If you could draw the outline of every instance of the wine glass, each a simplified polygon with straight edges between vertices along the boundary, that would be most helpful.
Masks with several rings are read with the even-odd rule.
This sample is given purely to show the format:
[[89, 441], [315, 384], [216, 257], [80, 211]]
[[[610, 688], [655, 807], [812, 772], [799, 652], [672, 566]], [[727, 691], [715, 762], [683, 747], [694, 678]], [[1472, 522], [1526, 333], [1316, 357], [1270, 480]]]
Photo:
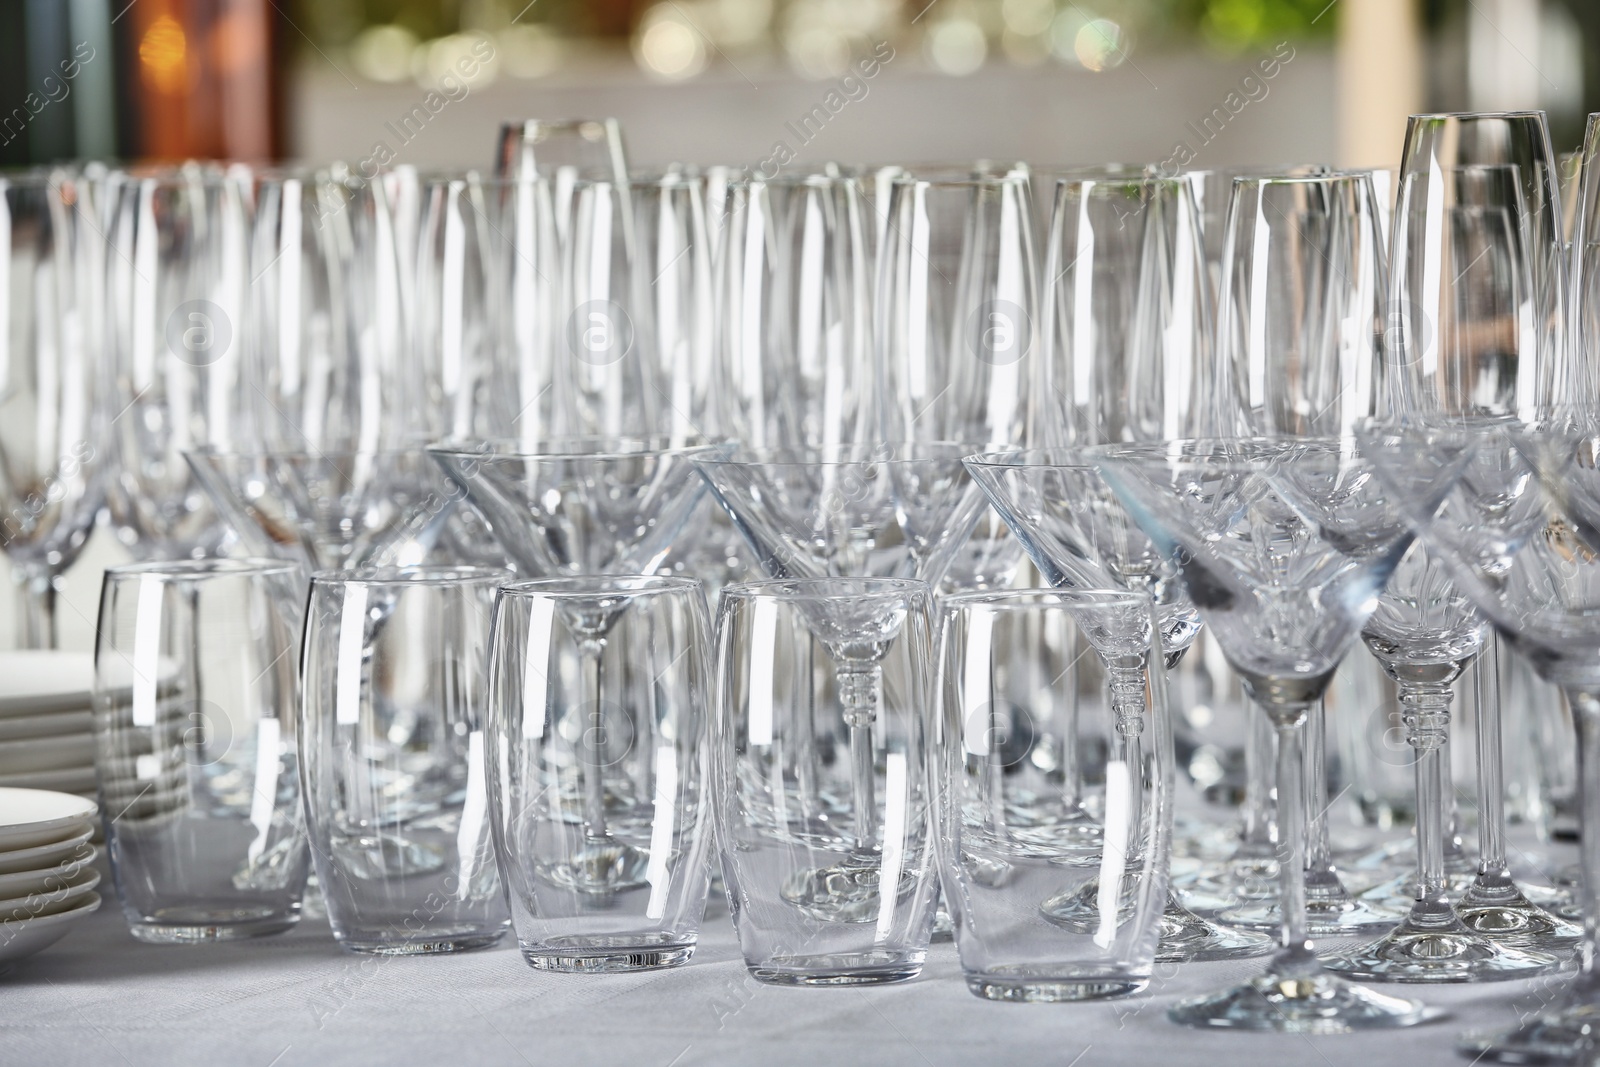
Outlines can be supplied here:
[[870, 257], [860, 187], [853, 177], [813, 174], [790, 178], [741, 180], [729, 183], [719, 266], [719, 319], [716, 342], [717, 424], [719, 433], [750, 448], [827, 448], [879, 441], [881, 421], [874, 371]]
[[[1543, 112], [1413, 116], [1408, 127], [1394, 231], [1386, 360], [1397, 413], [1495, 419], [1535, 419], [1561, 405], [1593, 403], [1583, 384], [1582, 358], [1572, 359], [1564, 340], [1567, 325], [1558, 186]], [[1528, 901], [1510, 874], [1507, 855], [1498, 685], [1492, 647], [1481, 657], [1478, 735], [1479, 859], [1477, 875], [1455, 905], [1462, 922], [1486, 937], [1537, 938], [1555, 947], [1576, 937], [1576, 928]]]
[[225, 545], [229, 534], [182, 457], [184, 451], [209, 445], [225, 450], [254, 443], [260, 431], [253, 425], [245, 335], [249, 281], [249, 217], [242, 183], [196, 163], [171, 170], [136, 171], [115, 176], [108, 182], [109, 213], [106, 295], [107, 335], [120, 411], [110, 422], [111, 475], [107, 484], [107, 502], [119, 540], [140, 558], [176, 558], [213, 554]]
[[1422, 1005], [1351, 985], [1322, 968], [1311, 948], [1306, 922], [1306, 806], [1302, 742], [1307, 720], [1412, 538], [1358, 452], [1337, 440], [1226, 438], [1096, 447], [1086, 450], [1130, 513], [1179, 571], [1197, 607], [1256, 705], [1271, 719], [1278, 739], [1277, 764], [1281, 850], [1278, 861], [1282, 946], [1265, 973], [1220, 993], [1181, 1002], [1169, 1010], [1169, 1019], [1184, 1025], [1314, 1033], [1413, 1025], [1429, 1017]]
[[0, 383], [0, 507], [0, 543], [9, 557], [20, 596], [19, 637], [22, 648], [55, 648], [57, 640], [55, 601], [59, 577], [77, 558], [90, 533], [102, 501], [107, 399], [102, 347], [104, 263], [100, 185], [66, 170], [40, 170], [0, 177], [0, 213], [5, 241], [0, 253], [9, 283], [0, 288]]
[[564, 120], [530, 119], [502, 122], [496, 149], [496, 174], [509, 179], [540, 178], [549, 180], [557, 237], [564, 245], [570, 235], [575, 184], [581, 179], [604, 179], [626, 186], [629, 169], [619, 122], [613, 118]]

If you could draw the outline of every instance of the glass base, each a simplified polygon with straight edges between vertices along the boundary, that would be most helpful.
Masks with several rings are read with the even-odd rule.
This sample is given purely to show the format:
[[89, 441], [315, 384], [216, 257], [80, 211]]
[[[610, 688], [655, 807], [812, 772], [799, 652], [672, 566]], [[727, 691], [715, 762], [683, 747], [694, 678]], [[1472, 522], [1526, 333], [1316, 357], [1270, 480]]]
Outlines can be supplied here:
[[1448, 904], [1443, 904], [1435, 914], [1414, 914], [1380, 940], [1320, 960], [1326, 969], [1356, 980], [1375, 982], [1430, 983], [1486, 982], [1534, 977], [1561, 969], [1565, 962], [1561, 957], [1529, 948], [1523, 948], [1474, 933], [1457, 919]]
[[839, 986], [885, 984], [909, 980], [920, 975], [925, 959], [925, 952], [905, 952], [870, 951], [859, 953], [838, 953], [809, 956], [792, 956], [770, 957], [757, 964], [746, 964], [753, 978], [766, 984], [796, 986]]
[[161, 910], [149, 917], [130, 921], [130, 934], [140, 941], [159, 944], [187, 944], [248, 939], [282, 933], [294, 927], [300, 921], [297, 913], [287, 914], [262, 908], [212, 907], [196, 906]]
[[1148, 985], [1148, 980], [1119, 979], [1115, 980], [1063, 977], [1059, 973], [1041, 970], [1036, 974], [1027, 973], [1028, 967], [996, 972], [970, 972], [965, 976], [969, 991], [982, 999], [1023, 1003], [1054, 1003], [1115, 998], [1143, 991]]
[[1267, 955], [1277, 947], [1276, 940], [1263, 933], [1235, 929], [1211, 922], [1186, 909], [1174, 897], [1170, 896], [1160, 922], [1160, 939], [1155, 961], [1166, 963], [1201, 962], [1248, 958]]
[[463, 952], [491, 947], [499, 943], [505, 935], [504, 929], [491, 932], [477, 930], [453, 934], [443, 931], [420, 931], [415, 937], [408, 939], [378, 936], [364, 937], [359, 934], [348, 936], [335, 935], [342, 948], [353, 953], [392, 956], [430, 955]]
[[[1395, 874], [1359, 892], [1356, 896], [1366, 904], [1384, 910], [1407, 912], [1419, 896], [1420, 888], [1414, 867], [1404, 873]], [[1444, 895], [1452, 900], [1462, 899], [1470, 887], [1477, 872], [1466, 874], [1446, 872]]]
[[678, 967], [688, 962], [695, 950], [695, 942], [653, 940], [647, 936], [598, 936], [557, 938], [535, 943], [520, 941], [519, 946], [526, 961], [533, 969], [564, 973], [618, 973]]
[[[876, 862], [858, 863], [848, 859], [840, 864], [791, 874], [779, 889], [783, 899], [813, 919], [825, 922], [854, 923], [870, 923], [878, 921], [881, 912], [880, 867]], [[915, 873], [901, 869], [897, 897], [906, 897], [915, 890], [917, 883]]]
[[1301, 949], [1282, 950], [1273, 960], [1266, 973], [1220, 993], [1181, 1002], [1167, 1011], [1170, 1020], [1181, 1025], [1319, 1035], [1416, 1025], [1439, 1014], [1419, 1003], [1366, 989], [1324, 971], [1313, 956]]
[[1498, 1031], [1470, 1031], [1458, 1037], [1456, 1049], [1476, 1062], [1522, 1064], [1591, 1063], [1597, 1052], [1597, 1036], [1600, 1032], [1600, 978], [1580, 974], [1555, 1002], [1543, 1010], [1527, 1017], [1515, 1027]]
[[541, 867], [540, 876], [552, 885], [586, 894], [602, 896], [637, 888], [647, 884], [648, 855], [644, 851], [613, 839], [599, 837], [587, 840], [578, 854], [566, 860]]
[[[1391, 929], [1405, 918], [1405, 911], [1380, 907], [1341, 892], [1308, 894], [1306, 913], [1307, 933], [1311, 938], [1335, 938], [1382, 932]], [[1223, 923], [1249, 930], [1276, 931], [1282, 928], [1282, 921], [1275, 893], [1271, 899], [1245, 904], [1216, 913], [1215, 918]]]
[[1582, 935], [1581, 927], [1542, 908], [1530, 901], [1517, 885], [1507, 877], [1480, 876], [1467, 891], [1456, 906], [1457, 915], [1469, 930], [1488, 938], [1528, 944], [1541, 950], [1559, 952], [1575, 950]]

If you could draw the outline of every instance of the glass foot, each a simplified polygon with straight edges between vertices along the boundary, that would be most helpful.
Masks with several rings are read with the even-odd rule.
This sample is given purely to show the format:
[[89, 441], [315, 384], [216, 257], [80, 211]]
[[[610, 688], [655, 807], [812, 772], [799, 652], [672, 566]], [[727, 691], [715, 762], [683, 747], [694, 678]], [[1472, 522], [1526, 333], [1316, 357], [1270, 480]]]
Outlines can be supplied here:
[[[1387, 931], [1405, 919], [1406, 911], [1379, 907], [1341, 891], [1336, 893], [1320, 892], [1307, 898], [1307, 933], [1314, 938], [1345, 937]], [[1214, 917], [1223, 923], [1251, 930], [1277, 931], [1283, 924], [1275, 894], [1271, 899], [1242, 905], [1219, 912]]]
[[566, 938], [552, 938], [538, 943], [523, 941], [519, 946], [526, 962], [534, 969], [566, 973], [616, 973], [677, 967], [687, 963], [694, 953], [695, 941], [671, 941], [659, 936], [596, 935]]
[[965, 977], [970, 992], [981, 998], [1000, 1001], [1030, 1003], [1054, 1003], [1113, 998], [1140, 992], [1149, 985], [1143, 980], [1076, 979], [1045, 971], [1035, 974], [1029, 974], [1027, 968], [1020, 968], [968, 973]]
[[827, 986], [884, 984], [909, 980], [921, 973], [925, 958], [924, 952], [892, 952], [879, 950], [860, 953], [821, 954], [810, 956], [775, 956], [758, 963], [747, 963], [748, 970], [755, 979], [764, 983], [778, 985]]
[[[782, 898], [812, 918], [824, 922], [861, 923], [877, 922], [881, 910], [880, 867], [874, 864], [847, 861], [833, 866], [794, 873], [785, 880], [780, 891]], [[916, 877], [910, 872], [901, 870], [897, 897], [907, 897], [916, 887]]]
[[1600, 1050], [1600, 980], [1580, 975], [1556, 1001], [1542, 1011], [1527, 1017], [1515, 1027], [1497, 1031], [1470, 1031], [1458, 1037], [1456, 1049], [1476, 1062], [1522, 1064], [1551, 1064], [1590, 1063]]
[[1276, 942], [1266, 934], [1235, 929], [1211, 922], [1186, 909], [1174, 897], [1170, 896], [1160, 922], [1160, 940], [1156, 957], [1157, 962], [1199, 962], [1248, 958], [1265, 955], [1275, 950]]
[[1541, 950], [1557, 952], [1574, 950], [1582, 933], [1581, 927], [1534, 904], [1510, 878], [1485, 878], [1480, 876], [1467, 891], [1456, 906], [1457, 915], [1469, 930], [1486, 937], [1528, 943]]
[[1288, 949], [1274, 958], [1266, 973], [1220, 993], [1181, 1002], [1168, 1010], [1168, 1018], [1179, 1025], [1308, 1034], [1326, 1034], [1417, 1025], [1439, 1014], [1417, 1002], [1361, 988], [1323, 970], [1313, 956], [1301, 949]]
[[607, 838], [597, 838], [587, 841], [577, 855], [561, 862], [544, 866], [541, 870], [542, 877], [553, 885], [587, 894], [604, 895], [640, 887], [646, 883], [648, 856], [645, 852], [630, 845]]
[[1533, 977], [1560, 969], [1566, 961], [1555, 955], [1509, 944], [1472, 932], [1451, 914], [1447, 904], [1440, 915], [1424, 919], [1410, 918], [1379, 940], [1342, 953], [1321, 957], [1325, 969], [1360, 981], [1422, 983], [1488, 982]]
[[[1418, 898], [1420, 888], [1414, 868], [1406, 872], [1394, 875], [1356, 894], [1359, 900], [1379, 909], [1407, 913]], [[1447, 872], [1444, 891], [1446, 898], [1457, 901], [1466, 895], [1476, 874], [1463, 874]]]

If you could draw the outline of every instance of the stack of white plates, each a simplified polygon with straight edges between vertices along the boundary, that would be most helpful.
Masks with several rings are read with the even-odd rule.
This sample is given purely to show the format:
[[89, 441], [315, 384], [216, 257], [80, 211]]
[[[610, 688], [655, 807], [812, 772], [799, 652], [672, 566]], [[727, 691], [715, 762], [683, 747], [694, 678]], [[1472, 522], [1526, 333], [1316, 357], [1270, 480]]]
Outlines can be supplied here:
[[0, 787], [53, 790], [96, 799], [96, 777], [92, 731], [91, 692], [94, 680], [93, 656], [87, 653], [30, 650], [0, 652]]
[[94, 890], [101, 876], [91, 865], [97, 851], [90, 842], [96, 816], [95, 803], [67, 793], [0, 786], [0, 971], [8, 970], [11, 964], [53, 944], [100, 906], [101, 898]]

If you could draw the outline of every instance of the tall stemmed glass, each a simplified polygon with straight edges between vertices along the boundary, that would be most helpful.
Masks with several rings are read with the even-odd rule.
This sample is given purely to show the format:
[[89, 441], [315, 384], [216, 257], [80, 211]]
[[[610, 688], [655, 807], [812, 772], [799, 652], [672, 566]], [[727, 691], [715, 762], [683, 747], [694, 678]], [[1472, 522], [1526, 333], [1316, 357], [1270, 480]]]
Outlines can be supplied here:
[[630, 172], [619, 122], [613, 118], [566, 119], [531, 119], [507, 121], [501, 124], [496, 149], [496, 172], [500, 177], [513, 179], [540, 178], [549, 180], [558, 238], [564, 245], [570, 235], [575, 184], [582, 179], [605, 179], [625, 186]]
[[10, 560], [20, 596], [19, 639], [22, 648], [53, 648], [56, 644], [55, 598], [58, 578], [74, 562], [88, 538], [102, 500], [106, 388], [102, 346], [104, 253], [99, 185], [63, 170], [38, 171], [0, 178], [0, 265], [9, 281], [0, 286], [0, 452], [0, 543]]
[[112, 475], [107, 484], [107, 502], [119, 538], [137, 557], [175, 558], [213, 554], [229, 536], [181, 455], [186, 451], [207, 445], [225, 449], [255, 442], [256, 432], [250, 421], [245, 338], [249, 219], [242, 183], [193, 163], [173, 170], [128, 173], [108, 182], [110, 219], [106, 293], [107, 339], [113, 359], [116, 396], [127, 399], [110, 424]]
[[[1559, 405], [1590, 403], [1579, 345], [1565, 345], [1567, 322], [1558, 186], [1546, 123], [1542, 112], [1413, 116], [1408, 127], [1393, 243], [1388, 365], [1394, 382], [1397, 412], [1498, 419], [1533, 419]], [[1577, 929], [1528, 901], [1511, 876], [1507, 859], [1498, 679], [1492, 647], [1481, 657], [1478, 735], [1479, 861], [1478, 874], [1455, 905], [1462, 921], [1471, 929], [1490, 938], [1574, 939]]]
[[[935, 589], [956, 564], [962, 571], [951, 583], [969, 589], [984, 580], [984, 558], [960, 552], [984, 507], [984, 499], [961, 463], [971, 444], [900, 442], [873, 446], [780, 450], [740, 449], [726, 456], [702, 458], [696, 462], [713, 494], [740, 531], [762, 569], [774, 580], [826, 577], [917, 579]], [[877, 661], [886, 645], [876, 640], [851, 640], [851, 627], [868, 636], [880, 625], [864, 600], [859, 612], [812, 617], [812, 634], [831, 651], [836, 664], [833, 679], [851, 739], [857, 846], [837, 864], [815, 869], [792, 882], [786, 900], [823, 921], [855, 922], [876, 914], [881, 898], [878, 829], [872, 822], [872, 729], [883, 683]], [[915, 881], [903, 879], [895, 892], [909, 892]]]
[[1427, 1017], [1422, 1005], [1356, 987], [1323, 970], [1313, 953], [1306, 925], [1304, 731], [1311, 706], [1318, 702], [1412, 538], [1361, 458], [1339, 441], [1226, 439], [1096, 447], [1087, 451], [1132, 516], [1178, 569], [1199, 611], [1242, 680], [1249, 698], [1272, 720], [1276, 734], [1281, 850], [1278, 865], [1282, 942], [1266, 973], [1218, 994], [1183, 1002], [1169, 1010], [1170, 1019], [1185, 1025], [1313, 1033], [1411, 1025]]
[[[1576, 179], [1564, 188], [1562, 205], [1570, 221], [1568, 237], [1571, 245], [1568, 341], [1574, 362], [1567, 403], [1592, 406], [1600, 399], [1600, 161], [1600, 112], [1588, 117], [1583, 147], [1576, 161]], [[1572, 199], [1564, 199], [1569, 191]]]
[[1512, 420], [1442, 414], [1362, 428], [1363, 446], [1421, 538], [1448, 569], [1452, 580], [1515, 650], [1525, 655], [1541, 677], [1564, 688], [1573, 709], [1579, 747], [1583, 931], [1578, 976], [1554, 1000], [1507, 1032], [1465, 1034], [1459, 1047], [1474, 1058], [1513, 1063], [1590, 1062], [1596, 1053], [1594, 1022], [1600, 1009], [1600, 801], [1600, 536], [1600, 466], [1595, 463], [1600, 441], [1592, 409], [1556, 413], [1537, 428]]
[[[664, 438], [625, 439], [559, 438], [526, 445], [516, 440], [430, 446], [428, 451], [482, 515], [522, 575], [536, 577], [652, 574], [661, 566], [705, 490], [693, 464], [720, 451], [714, 445], [675, 446]], [[644, 884], [649, 874], [647, 853], [615, 838], [607, 829], [606, 798], [598, 761], [608, 726], [608, 706], [601, 698], [601, 655], [610, 630], [627, 600], [598, 597], [573, 608], [565, 621], [584, 638], [585, 669], [593, 679], [589, 726], [581, 740], [585, 851], [562, 869], [573, 891], [604, 896]]]

